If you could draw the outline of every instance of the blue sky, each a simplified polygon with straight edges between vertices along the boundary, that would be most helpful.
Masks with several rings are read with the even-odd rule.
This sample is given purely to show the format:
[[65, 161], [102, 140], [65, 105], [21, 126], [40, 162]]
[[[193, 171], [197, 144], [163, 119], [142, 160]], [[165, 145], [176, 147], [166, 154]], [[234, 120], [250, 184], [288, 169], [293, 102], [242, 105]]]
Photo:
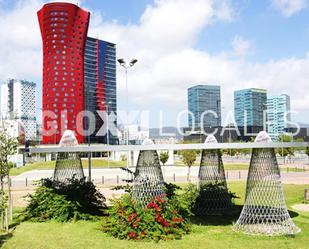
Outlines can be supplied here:
[[[130, 109], [151, 111], [151, 127], [159, 126], [159, 111], [163, 111], [164, 125], [177, 125], [177, 113], [187, 108], [186, 89], [195, 84], [219, 84], [221, 88], [224, 109], [223, 114], [227, 117], [227, 112], [233, 109], [232, 91], [242, 88], [251, 87], [267, 88], [270, 95], [284, 93], [291, 95], [292, 109], [298, 113], [293, 115], [295, 121], [309, 122], [309, 83], [309, 9], [307, 0], [241, 0], [237, 1], [227, 0], [218, 1], [214, 0], [160, 0], [156, 1], [144, 0], [99, 0], [82, 0], [80, 6], [92, 12], [89, 34], [116, 43], [118, 57], [129, 59], [135, 57], [140, 60], [129, 74], [129, 91]], [[40, 0], [8, 1], [0, 0], [0, 27], [4, 31], [0, 35], [0, 62], [3, 66], [0, 70], [0, 79], [11, 77], [31, 79], [38, 83], [38, 106], [40, 106], [41, 59], [41, 41], [35, 13], [44, 3]], [[118, 108], [124, 111], [124, 73], [119, 67], [117, 73], [118, 95]], [[181, 125], [186, 125], [186, 116], [181, 117]]]
[[[239, 1], [231, 1], [231, 5], [236, 7], [237, 15], [232, 22], [217, 22], [206, 29], [199, 35], [199, 39], [194, 47], [198, 49], [205, 50], [211, 54], [216, 54], [231, 48], [231, 41], [235, 35], [240, 35], [253, 42], [254, 46], [254, 50], [249, 57], [252, 61], [264, 61], [280, 59], [290, 57], [305, 57], [308, 51], [309, 35], [309, 9], [304, 9], [293, 15], [287, 18], [277, 9], [272, 6], [270, 0], [261, 0], [257, 1], [249, 0], [243, 0]], [[92, 9], [100, 10], [105, 20], [117, 20], [120, 24], [134, 23], [138, 23], [141, 15], [142, 15], [147, 5], [152, 5], [154, 1], [148, 0], [127, 0], [129, 1], [115, 0], [111, 1], [107, 0], [95, 1], [97, 0], [84, 0], [83, 4]]]
[[247, 57], [252, 61], [258, 61], [262, 62], [270, 60], [274, 60], [291, 57], [305, 57], [308, 50], [309, 34], [309, 13], [307, 9], [300, 12], [288, 18], [284, 17], [280, 12], [269, 5], [269, 1], [258, 0], [260, 1], [248, 1], [239, 13], [238, 17], [233, 22], [223, 23], [218, 23], [210, 27], [207, 31], [202, 34], [198, 43], [198, 48], [203, 49], [215, 54], [229, 47], [231, 41], [236, 34], [240, 35], [253, 42], [253, 52]]
[[117, 20], [121, 23], [125, 24], [129, 22], [135, 23], [138, 22], [140, 17], [144, 11], [147, 4], [152, 4], [153, 2], [154, 1], [144, 0], [130, 0], [126, 1], [120, 0], [112, 0], [114, 1], [104, 0], [99, 1], [93, 0], [84, 1], [84, 3], [92, 9], [97, 9], [101, 11], [103, 15], [103, 17], [107, 19], [108, 20]]

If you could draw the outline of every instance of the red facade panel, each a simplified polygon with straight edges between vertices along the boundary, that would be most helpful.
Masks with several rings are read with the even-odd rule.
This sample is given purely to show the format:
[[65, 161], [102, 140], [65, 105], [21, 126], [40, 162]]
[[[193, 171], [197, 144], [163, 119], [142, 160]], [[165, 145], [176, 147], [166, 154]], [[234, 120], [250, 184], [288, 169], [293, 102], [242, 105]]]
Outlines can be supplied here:
[[38, 12], [38, 16], [41, 32], [43, 44], [43, 84], [42, 88], [43, 130], [43, 144], [50, 144], [59, 143], [61, 136], [65, 130], [69, 129], [74, 131], [79, 143], [84, 142], [84, 136], [81, 131], [83, 128], [83, 117], [79, 113], [84, 110], [84, 50], [88, 29], [90, 13], [73, 4], [67, 3], [50, 3], [45, 5]]

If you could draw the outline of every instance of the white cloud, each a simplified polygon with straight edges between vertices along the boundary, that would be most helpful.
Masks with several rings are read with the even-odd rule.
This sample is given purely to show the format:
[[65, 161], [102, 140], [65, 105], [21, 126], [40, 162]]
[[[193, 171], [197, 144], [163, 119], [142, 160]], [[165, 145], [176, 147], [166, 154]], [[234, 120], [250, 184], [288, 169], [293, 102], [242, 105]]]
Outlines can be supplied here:
[[232, 42], [233, 52], [234, 55], [236, 56], [243, 57], [248, 54], [249, 51], [250, 53], [251, 45], [250, 41], [245, 39], [241, 36], [237, 35], [238, 36], [235, 36]]
[[285, 17], [289, 17], [308, 7], [308, 0], [272, 0], [272, 6], [276, 9], [280, 11]]
[[[43, 5], [43, 1], [39, 0], [27, 0], [23, 1], [17, 1], [14, 7], [6, 11], [0, 12], [0, 65], [1, 63], [0, 72], [0, 79], [4, 79], [12, 77], [27, 78], [35, 77], [36, 78], [41, 77], [42, 71], [42, 58], [41, 37], [39, 27], [38, 25], [37, 12]], [[64, 0], [64, 2], [77, 2], [72, 0]]]
[[[128, 46], [134, 51], [142, 49], [146, 47], [150, 47], [157, 53], [166, 53], [184, 48], [193, 45], [199, 34], [206, 25], [209, 25], [213, 18], [215, 13], [212, 2], [211, 0], [197, 0], [193, 1], [175, 0], [157, 0], [154, 5], [148, 5], [145, 11], [141, 17], [138, 25], [130, 25], [124, 26], [113, 23], [105, 23], [100, 22], [100, 18], [96, 18], [91, 24], [90, 31], [93, 35], [102, 34], [104, 37], [116, 40], [119, 46]], [[97, 17], [97, 12], [93, 15]]]
[[215, 1], [214, 3], [216, 6], [216, 14], [215, 14], [219, 20], [223, 20], [230, 21], [234, 20], [237, 14], [237, 12], [236, 8], [231, 8], [232, 4], [231, 0], [223, 0], [219, 1]]
[[13, 10], [1, 13], [0, 20], [0, 58], [1, 62], [0, 77], [3, 78], [19, 76], [23, 78], [32, 76], [41, 73], [41, 57], [40, 44], [41, 44], [39, 31], [37, 27], [36, 10], [39, 9], [40, 5], [37, 1], [27, 1], [23, 2], [19, 2]]
[[[215, 22], [233, 20], [235, 11], [231, 8], [230, 1], [225, 1], [201, 0], [190, 1], [184, 0], [156, 0], [154, 4], [148, 6], [137, 24], [120, 24], [115, 21], [109, 22], [103, 19], [100, 13], [92, 10], [89, 35], [117, 43], [117, 56], [129, 59], [135, 57], [140, 61], [130, 70], [129, 79], [130, 102], [132, 106], [148, 109], [160, 108], [168, 112], [187, 108], [187, 88], [195, 84], [218, 84], [222, 86], [222, 103], [225, 109], [233, 109], [233, 90], [249, 87], [260, 87], [267, 88], [270, 93], [288, 93], [291, 97], [293, 110], [305, 112], [308, 108], [309, 102], [308, 80], [309, 76], [309, 56], [302, 59], [290, 58], [262, 63], [250, 63], [245, 60], [245, 55], [251, 50], [251, 41], [237, 35], [232, 42], [233, 52], [227, 52], [228, 57], [221, 54], [216, 56], [194, 49], [194, 45], [205, 28]], [[43, 3], [39, 0], [28, 0], [22, 2], [6, 14], [0, 14], [0, 47], [0, 78], [4, 79], [8, 77], [31, 78], [40, 78], [42, 73], [42, 62], [41, 39], [36, 13]], [[124, 73], [118, 68], [117, 80], [119, 100], [124, 99]], [[125, 109], [120, 104], [119, 109]]]

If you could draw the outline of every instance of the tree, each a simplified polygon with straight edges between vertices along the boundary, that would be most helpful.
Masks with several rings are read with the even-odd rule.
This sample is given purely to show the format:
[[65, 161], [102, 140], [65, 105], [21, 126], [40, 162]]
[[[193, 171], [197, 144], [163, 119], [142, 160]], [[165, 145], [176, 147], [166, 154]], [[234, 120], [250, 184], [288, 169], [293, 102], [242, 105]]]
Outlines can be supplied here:
[[[279, 148], [278, 147], [277, 152], [282, 158], [283, 156], [284, 162], [285, 165], [285, 160], [287, 156], [293, 156], [295, 151], [295, 148]], [[292, 141], [292, 137], [288, 135], [282, 135], [280, 136], [279, 137], [279, 142], [290, 142]]]
[[226, 149], [222, 152], [224, 152], [224, 154], [228, 155], [232, 157], [233, 157], [238, 154], [239, 154], [239, 151], [241, 150], [235, 149]]
[[169, 153], [165, 151], [166, 152], [161, 152], [160, 155], [160, 160], [163, 165], [166, 165], [164, 164], [168, 161], [169, 157]]
[[183, 150], [185, 151], [181, 151], [182, 160], [184, 164], [188, 166], [188, 180], [191, 181], [191, 167], [194, 163], [196, 161], [197, 153], [195, 150]]
[[6, 131], [1, 131], [0, 133], [0, 178], [1, 190], [3, 190], [4, 180], [5, 177], [9, 175], [9, 171], [12, 166], [12, 165], [9, 161], [10, 156], [15, 154], [17, 150], [17, 148], [18, 142], [16, 138], [11, 138], [4, 132]]
[[[10, 168], [12, 167], [12, 163], [10, 163], [9, 158], [12, 155], [16, 153], [17, 149], [18, 141], [16, 138], [12, 138], [7, 135], [5, 129], [2, 129], [4, 130], [0, 132], [0, 188], [1, 186], [0, 193], [0, 200], [1, 206], [3, 206], [6, 198], [4, 191], [4, 181], [7, 176], [8, 186], [8, 193], [10, 199], [10, 186], [9, 182], [10, 180], [9, 176]], [[1, 215], [2, 227], [3, 229], [4, 221], [4, 215], [3, 210], [0, 210], [1, 211]]]

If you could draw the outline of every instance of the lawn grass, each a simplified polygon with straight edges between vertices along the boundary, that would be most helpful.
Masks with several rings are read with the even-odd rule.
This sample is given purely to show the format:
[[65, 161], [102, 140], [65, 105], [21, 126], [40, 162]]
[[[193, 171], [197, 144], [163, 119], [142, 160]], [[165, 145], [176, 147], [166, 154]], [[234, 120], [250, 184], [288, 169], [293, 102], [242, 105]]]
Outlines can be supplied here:
[[[37, 162], [29, 164], [23, 167], [11, 169], [10, 174], [10, 175], [15, 176], [28, 171], [35, 170], [39, 170], [54, 169], [55, 165], [55, 161], [49, 161], [45, 162]], [[107, 160], [108, 159], [92, 159], [92, 168], [96, 168], [119, 167], [125, 167], [126, 165], [126, 161], [111, 161], [110, 159], [109, 164]], [[248, 170], [249, 168], [249, 164], [247, 163], [226, 163], [225, 162], [224, 167], [226, 171], [235, 170]], [[296, 167], [289, 167], [288, 171], [286, 167], [280, 167], [281, 172], [303, 172], [304, 171], [302, 167], [294, 168]], [[88, 160], [86, 159], [82, 159], [82, 163], [84, 168], [88, 168]], [[185, 166], [182, 162], [178, 161], [175, 161], [175, 166]], [[197, 164], [192, 166], [195, 167], [200, 166]]]
[[[49, 161], [45, 162], [38, 162], [26, 164], [24, 167], [16, 168], [11, 169], [10, 174], [10, 175], [14, 176], [32, 170], [39, 170], [54, 169], [55, 165], [55, 161]], [[108, 163], [107, 159], [92, 159], [92, 168], [97, 168], [116, 167], [121, 167], [126, 166], [126, 162], [124, 161], [111, 161], [111, 159]], [[88, 160], [86, 159], [82, 159], [83, 168], [88, 168]]]
[[[116, 249], [120, 248], [133, 249], [147, 248], [148, 249], [175, 249], [190, 248], [194, 249], [205, 248], [225, 249], [228, 248], [247, 249], [274, 248], [289, 248], [293, 249], [308, 248], [309, 242], [309, 213], [294, 213], [293, 220], [303, 231], [294, 238], [285, 236], [279, 237], [274, 237], [250, 236], [238, 233], [234, 233], [231, 229], [232, 225], [231, 221], [227, 220], [222, 217], [208, 218], [203, 221], [199, 220], [199, 224], [194, 224], [190, 235], [185, 236], [182, 240], [156, 243], [150, 242], [139, 242], [123, 241], [115, 239], [100, 231], [101, 221], [92, 222], [88, 221], [81, 221], [61, 224], [53, 222], [43, 223], [36, 223], [26, 222], [17, 226], [15, 231], [10, 235], [0, 237], [0, 243], [3, 243], [2, 248], [11, 249], [27, 249], [25, 248], [37, 249], [41, 248], [48, 249], [62, 248], [69, 249], [92, 248], [90, 249], [102, 248], [107, 249], [111, 248]], [[285, 185], [284, 188], [287, 205], [290, 209], [293, 204], [302, 202], [304, 188], [309, 187], [309, 185]], [[244, 200], [245, 186], [245, 182], [227, 182], [231, 191], [235, 193], [242, 198], [236, 200], [236, 204], [242, 204]]]
[[28, 164], [25, 165], [25, 166], [17, 168], [12, 168], [10, 171], [10, 175], [14, 176], [28, 171], [40, 169], [54, 169], [55, 163], [54, 161], [49, 161], [47, 162], [39, 162]]
[[305, 169], [302, 167], [280, 167], [280, 171], [283, 173], [294, 172], [301, 172], [308, 171], [308, 169], [303, 170]]
[[[249, 163], [224, 163], [224, 166], [225, 170], [248, 170], [249, 166]], [[180, 160], [175, 160], [174, 163], [175, 166], [187, 166]], [[200, 166], [200, 162], [199, 161], [195, 161], [195, 163], [191, 166], [193, 167], [198, 166], [196, 167]]]
[[227, 170], [248, 170], [249, 168], [249, 164], [243, 163], [228, 163], [224, 164], [224, 169]]
[[[45, 162], [38, 162], [26, 164], [24, 167], [16, 168], [12, 168], [10, 172], [10, 176], [15, 176], [31, 170], [43, 170], [54, 169], [55, 165], [55, 161], [49, 161]], [[111, 161], [111, 159], [108, 163], [107, 159], [92, 159], [92, 168], [97, 168], [118, 167], [125, 167], [126, 165], [126, 161]], [[225, 170], [247, 170], [248, 168], [248, 164], [242, 163], [228, 163], [226, 164], [225, 165]], [[82, 159], [83, 168], [88, 168], [88, 159]], [[185, 166], [183, 165], [177, 164], [177, 166]], [[291, 172], [295, 169], [290, 168]]]
[[[54, 169], [55, 165], [55, 161], [49, 161], [47, 162], [39, 162], [28, 164], [24, 167], [16, 168], [11, 169], [10, 174], [10, 175], [15, 176], [28, 171], [35, 170], [39, 170]], [[92, 159], [92, 168], [97, 168], [118, 167], [125, 167], [126, 165], [126, 161], [111, 161], [110, 159], [109, 164], [106, 159]], [[226, 171], [235, 170], [248, 170], [249, 166], [248, 164], [244, 163], [226, 163], [225, 162], [224, 167]], [[280, 167], [281, 172], [303, 172], [303, 168], [299, 167], [297, 168], [293, 167], [289, 167], [288, 171], [286, 167]], [[88, 160], [86, 159], [82, 159], [82, 163], [84, 168], [88, 168]], [[185, 165], [179, 163], [175, 163], [176, 166], [183, 166]], [[198, 165], [193, 166], [194, 167]]]
[[[113, 161], [109, 160], [109, 163], [107, 159], [92, 159], [91, 166], [92, 164], [92, 168], [98, 168], [115, 167], [123, 167], [127, 165], [126, 161]], [[82, 159], [82, 163], [84, 168], [88, 168], [88, 159]]]

